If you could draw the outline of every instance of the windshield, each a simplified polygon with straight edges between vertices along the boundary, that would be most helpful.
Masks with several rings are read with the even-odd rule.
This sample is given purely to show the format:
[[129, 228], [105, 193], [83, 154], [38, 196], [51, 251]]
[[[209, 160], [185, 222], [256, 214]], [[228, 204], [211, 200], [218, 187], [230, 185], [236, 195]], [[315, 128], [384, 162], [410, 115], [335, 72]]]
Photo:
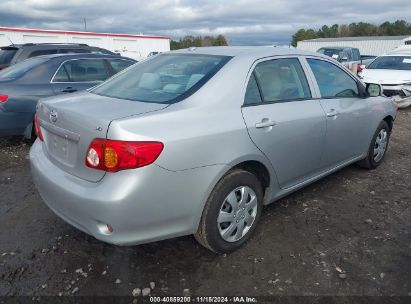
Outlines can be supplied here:
[[217, 72], [231, 57], [225, 56], [221, 56], [194, 54], [161, 54], [135, 65], [107, 81], [90, 92], [97, 94], [111, 97], [136, 101], [171, 104], [186, 98], [195, 92]]
[[316, 52], [323, 54], [332, 58], [339, 61], [343, 58], [343, 51], [342, 49], [326, 48], [321, 48]]
[[367, 68], [368, 69], [382, 69], [403, 70], [411, 70], [411, 56], [383, 56], [376, 58], [372, 63], [371, 62]]
[[4, 48], [0, 49], [0, 66], [9, 65], [13, 57], [17, 51], [17, 49], [15, 48]]
[[35, 58], [28, 59], [21, 62], [17, 64], [11, 66], [4, 70], [0, 71], [0, 79], [15, 79], [21, 77], [26, 73], [35, 67], [46, 61], [47, 59], [35, 57]]

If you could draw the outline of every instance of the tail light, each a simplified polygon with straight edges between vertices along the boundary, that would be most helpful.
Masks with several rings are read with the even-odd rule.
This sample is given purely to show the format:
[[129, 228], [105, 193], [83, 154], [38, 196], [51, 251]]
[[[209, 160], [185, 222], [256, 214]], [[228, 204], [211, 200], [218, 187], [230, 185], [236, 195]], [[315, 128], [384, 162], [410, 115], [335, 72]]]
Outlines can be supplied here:
[[5, 103], [8, 99], [8, 95], [6, 95], [0, 94], [0, 103]]
[[88, 149], [85, 162], [87, 167], [110, 172], [116, 172], [122, 170], [143, 167], [153, 163], [159, 156], [163, 149], [163, 144], [160, 142], [143, 142], [127, 141], [111, 140], [99, 138], [95, 138], [91, 143]]
[[41, 130], [39, 123], [38, 124], [37, 114], [35, 114], [34, 117], [34, 121], [35, 131], [38, 138], [42, 141], [44, 141]]

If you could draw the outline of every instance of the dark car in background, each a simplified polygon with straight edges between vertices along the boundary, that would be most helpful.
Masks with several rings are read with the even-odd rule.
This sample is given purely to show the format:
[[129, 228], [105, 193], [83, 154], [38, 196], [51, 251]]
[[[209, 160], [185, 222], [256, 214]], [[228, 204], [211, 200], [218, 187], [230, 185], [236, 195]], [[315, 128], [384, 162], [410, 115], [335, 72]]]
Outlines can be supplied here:
[[84, 90], [95, 86], [115, 74], [136, 62], [132, 59], [115, 55], [91, 54], [58, 54], [54, 55], [48, 55], [31, 58], [14, 65], [4, 70], [0, 71], [0, 136], [24, 135], [28, 139], [33, 135], [33, 120], [37, 102], [41, 98]]
[[118, 55], [110, 51], [102, 48], [90, 46], [86, 44], [78, 44], [56, 43], [29, 43], [25, 44], [12, 44], [14, 45], [0, 47], [0, 70], [29, 58], [44, 55], [58, 54], [75, 53], [97, 53], [109, 55]]

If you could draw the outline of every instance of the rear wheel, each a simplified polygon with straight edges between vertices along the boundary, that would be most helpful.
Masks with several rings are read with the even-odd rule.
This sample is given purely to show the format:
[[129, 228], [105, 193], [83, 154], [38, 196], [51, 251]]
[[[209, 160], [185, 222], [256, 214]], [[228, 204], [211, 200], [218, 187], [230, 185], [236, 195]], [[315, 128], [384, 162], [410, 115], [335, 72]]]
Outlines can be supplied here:
[[209, 198], [204, 209], [198, 230], [195, 236], [198, 242], [207, 248], [217, 253], [226, 253], [231, 252], [243, 245], [251, 236], [261, 215], [263, 193], [261, 185], [259, 181], [255, 175], [247, 171], [241, 170], [235, 170], [230, 172], [220, 180], [214, 189]]
[[386, 121], [382, 121], [376, 131], [369, 147], [368, 153], [365, 159], [364, 159], [357, 163], [362, 167], [369, 169], [374, 169], [378, 167], [382, 162], [385, 156], [388, 146], [390, 134], [390, 130]]

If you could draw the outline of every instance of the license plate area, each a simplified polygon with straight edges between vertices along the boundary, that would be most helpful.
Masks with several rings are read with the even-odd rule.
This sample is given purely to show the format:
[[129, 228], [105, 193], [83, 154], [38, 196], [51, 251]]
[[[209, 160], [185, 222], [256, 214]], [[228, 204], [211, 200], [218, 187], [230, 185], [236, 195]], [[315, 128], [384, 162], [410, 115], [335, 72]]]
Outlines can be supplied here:
[[57, 135], [50, 133], [48, 137], [49, 142], [48, 143], [49, 150], [52, 155], [66, 161], [68, 160], [68, 140]]
[[48, 153], [52, 157], [59, 162], [69, 167], [74, 167], [76, 163], [77, 155], [77, 150], [78, 142], [72, 140], [65, 136], [61, 136], [49, 131], [47, 131], [45, 136]]

